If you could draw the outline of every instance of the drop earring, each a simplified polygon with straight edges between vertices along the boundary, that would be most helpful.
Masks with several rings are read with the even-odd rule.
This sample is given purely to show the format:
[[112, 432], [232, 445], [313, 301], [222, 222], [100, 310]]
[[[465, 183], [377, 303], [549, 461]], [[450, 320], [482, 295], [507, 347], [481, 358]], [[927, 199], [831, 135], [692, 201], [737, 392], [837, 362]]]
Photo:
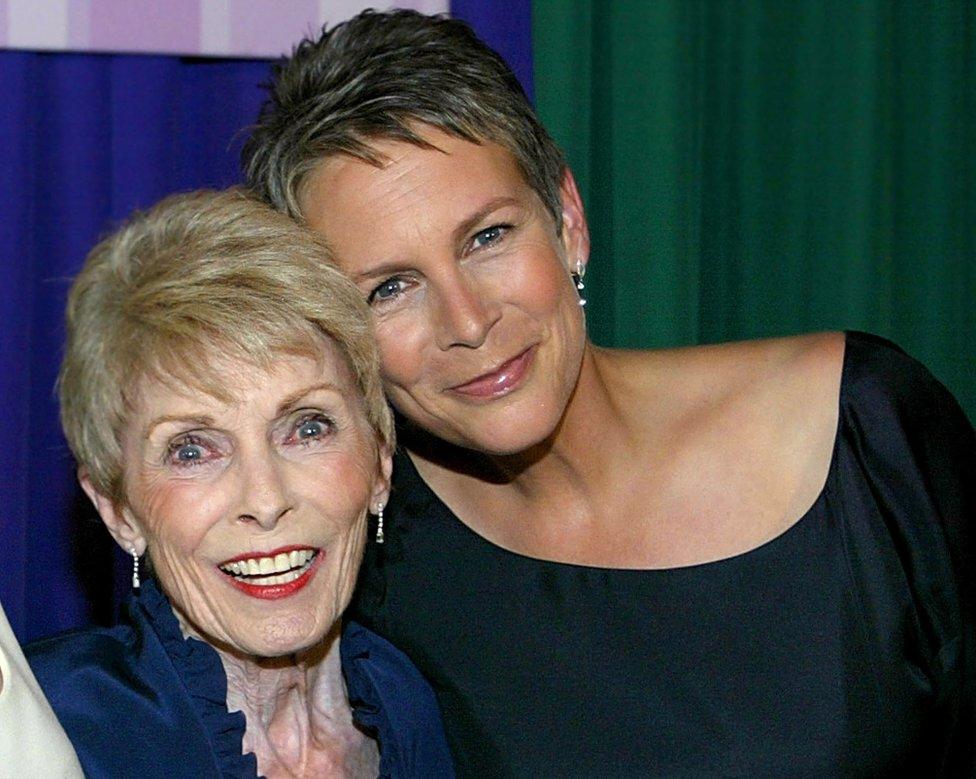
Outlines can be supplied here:
[[583, 281], [583, 277], [585, 273], [585, 266], [581, 260], [577, 260], [576, 266], [575, 270], [571, 273], [571, 277], [579, 293], [579, 306], [584, 307], [587, 301], [585, 297], [585, 286]]
[[384, 505], [381, 503], [377, 505], [377, 520], [376, 543], [380, 544], [384, 544]]
[[133, 562], [132, 577], [132, 586], [134, 590], [139, 590], [141, 586], [139, 568], [140, 568], [139, 557], [134, 547], [130, 547], [129, 551], [132, 557]]

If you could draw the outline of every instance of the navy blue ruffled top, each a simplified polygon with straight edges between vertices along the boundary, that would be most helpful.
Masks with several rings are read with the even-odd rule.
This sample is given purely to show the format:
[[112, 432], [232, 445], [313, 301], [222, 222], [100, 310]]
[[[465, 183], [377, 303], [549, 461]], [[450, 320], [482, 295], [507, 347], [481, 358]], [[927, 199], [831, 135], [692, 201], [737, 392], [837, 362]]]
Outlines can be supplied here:
[[712, 563], [660, 570], [605, 569], [535, 559], [498, 548], [463, 524], [422, 480], [407, 456], [396, 458], [384, 547], [370, 545], [351, 612], [355, 619], [393, 641], [415, 661], [436, 690], [459, 776], [657, 777], [789, 777], [976, 776], [976, 646], [974, 604], [976, 577], [976, 435], [956, 401], [922, 366], [879, 337], [848, 334], [833, 457], [823, 491], [806, 514], [781, 536], [747, 553]]
[[[201, 640], [184, 638], [169, 603], [151, 579], [128, 601], [121, 624], [109, 629], [94, 628], [62, 634], [30, 644], [25, 651], [34, 672], [75, 749], [87, 777], [102, 777], [252, 779], [258, 775], [255, 756], [241, 752], [246, 716], [226, 709], [227, 679], [217, 652]], [[380, 777], [450, 777], [454, 774], [435, 700], [429, 687], [409, 661], [388, 642], [355, 623], [345, 624], [340, 647], [344, 672], [356, 722], [380, 742]]]

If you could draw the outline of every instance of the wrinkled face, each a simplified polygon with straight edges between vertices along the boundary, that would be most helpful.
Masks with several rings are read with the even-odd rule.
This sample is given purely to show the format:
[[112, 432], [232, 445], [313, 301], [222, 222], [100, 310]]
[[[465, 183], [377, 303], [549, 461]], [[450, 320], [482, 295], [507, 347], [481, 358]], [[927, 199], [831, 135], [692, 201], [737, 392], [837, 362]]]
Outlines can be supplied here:
[[494, 144], [474, 144], [428, 128], [423, 137], [438, 148], [426, 149], [396, 141], [379, 141], [373, 146], [388, 161], [382, 168], [343, 155], [325, 159], [310, 178], [301, 203], [310, 226], [327, 236], [339, 264], [368, 298], [374, 314], [386, 393], [396, 408], [410, 420], [439, 437], [465, 447], [497, 455], [521, 452], [547, 438], [557, 426], [578, 378], [585, 337], [584, 324], [570, 272], [587, 252], [582, 215], [564, 188], [564, 224], [559, 235], [541, 200], [524, 180], [510, 152]]
[[233, 361], [226, 366], [227, 386], [234, 388], [234, 401], [228, 405], [194, 389], [178, 392], [157, 382], [144, 382], [123, 434], [125, 505], [123, 513], [144, 542], [162, 587], [183, 622], [206, 639], [247, 655], [278, 656], [306, 648], [321, 640], [338, 619], [351, 597], [364, 546], [367, 510], [385, 501], [390, 457], [378, 454], [376, 438], [363, 413], [352, 373], [332, 342], [328, 342], [321, 362], [294, 356], [283, 357], [268, 372]]

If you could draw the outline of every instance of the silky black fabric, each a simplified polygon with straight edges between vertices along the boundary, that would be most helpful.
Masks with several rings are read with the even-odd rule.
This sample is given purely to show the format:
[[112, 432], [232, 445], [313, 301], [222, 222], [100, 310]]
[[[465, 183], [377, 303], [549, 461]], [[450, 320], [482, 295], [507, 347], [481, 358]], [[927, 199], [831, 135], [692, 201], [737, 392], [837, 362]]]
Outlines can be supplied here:
[[787, 532], [750, 552], [718, 562], [664, 570], [614, 570], [542, 561], [508, 552], [488, 542], [463, 525], [421, 480], [407, 457], [397, 457], [384, 546], [370, 545], [353, 616], [403, 648], [432, 682], [439, 699], [459, 776], [696, 776], [786, 777], [971, 776], [974, 764], [973, 518], [976, 513], [976, 440], [972, 427], [951, 396], [923, 367], [886, 341], [862, 334], [849, 334], [840, 393], [840, 415], [832, 461], [824, 489], [808, 512]]
[[[152, 580], [146, 580], [139, 594], [129, 600], [123, 620], [113, 628], [94, 628], [62, 634], [30, 644], [25, 651], [37, 679], [73, 745], [87, 777], [157, 779], [256, 779], [258, 769], [254, 755], [241, 753], [246, 723], [244, 713], [227, 711], [227, 679], [217, 652], [203, 641], [184, 638], [169, 603]], [[380, 741], [380, 779], [448, 779], [455, 776], [437, 708], [427, 684], [403, 655], [383, 639], [355, 623], [345, 623], [340, 650], [355, 721]]]

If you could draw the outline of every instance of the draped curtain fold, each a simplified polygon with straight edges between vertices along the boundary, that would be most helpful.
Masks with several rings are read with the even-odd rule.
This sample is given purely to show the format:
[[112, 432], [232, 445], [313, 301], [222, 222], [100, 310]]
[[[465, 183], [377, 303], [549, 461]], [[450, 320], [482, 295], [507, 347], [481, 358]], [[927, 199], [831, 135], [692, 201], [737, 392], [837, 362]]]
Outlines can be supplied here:
[[68, 283], [97, 239], [136, 208], [145, 208], [169, 192], [230, 185], [240, 179], [238, 159], [242, 128], [253, 121], [263, 95], [257, 84], [267, 78], [267, 62], [180, 59], [171, 57], [0, 52], [0, 69], [6, 88], [6, 104], [0, 115], [0, 181], [2, 268], [0, 279], [0, 444], [0, 558], [0, 594], [12, 626], [23, 641], [54, 631], [112, 617], [113, 589], [124, 591], [126, 565], [75, 483], [73, 461], [61, 434], [53, 389], [62, 350], [64, 302]]
[[963, 0], [923, 3], [745, 0], [664, 0], [605, 3], [594, 0], [535, 0], [533, 18], [537, 105], [543, 120], [566, 151], [586, 202], [594, 242], [587, 286], [589, 331], [598, 343], [634, 347], [711, 342], [824, 329], [864, 329], [890, 337], [928, 365], [976, 419], [976, 4]]

